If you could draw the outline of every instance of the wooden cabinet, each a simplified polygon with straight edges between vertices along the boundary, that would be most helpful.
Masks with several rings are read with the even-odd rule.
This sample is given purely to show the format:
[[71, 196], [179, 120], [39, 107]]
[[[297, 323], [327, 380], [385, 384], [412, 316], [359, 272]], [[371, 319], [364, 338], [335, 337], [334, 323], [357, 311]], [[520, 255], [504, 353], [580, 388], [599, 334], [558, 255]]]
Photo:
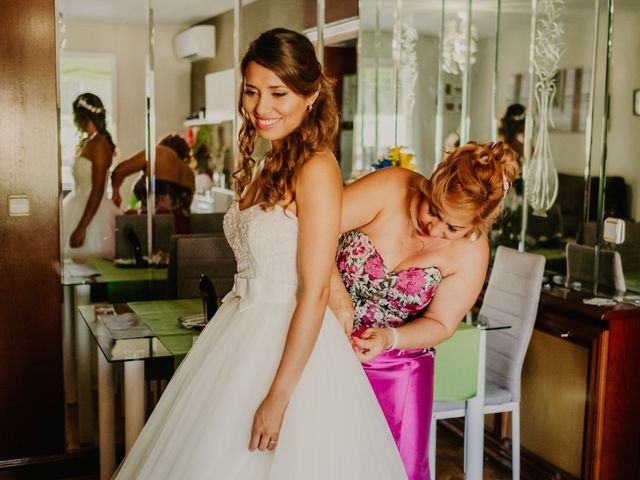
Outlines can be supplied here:
[[624, 480], [640, 478], [640, 309], [622, 305], [607, 309], [585, 305], [581, 300], [594, 296], [590, 293], [575, 292], [560, 288], [542, 292], [536, 325], [525, 363], [522, 380], [521, 435], [523, 450], [523, 476], [532, 477], [526, 470], [546, 471], [558, 478], [582, 478], [588, 480]]

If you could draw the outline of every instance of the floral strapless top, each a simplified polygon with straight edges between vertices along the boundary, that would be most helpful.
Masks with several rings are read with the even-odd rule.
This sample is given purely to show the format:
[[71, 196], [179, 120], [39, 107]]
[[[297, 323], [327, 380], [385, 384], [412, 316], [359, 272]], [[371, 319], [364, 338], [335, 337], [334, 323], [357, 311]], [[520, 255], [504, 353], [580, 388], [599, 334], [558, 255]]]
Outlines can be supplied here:
[[338, 268], [346, 287], [350, 294], [355, 307], [354, 331], [372, 327], [398, 327], [410, 321], [423, 311], [430, 302], [443, 276], [437, 267], [420, 268], [412, 267], [396, 272], [390, 272], [385, 265], [381, 256], [369, 239], [364, 233], [355, 230], [343, 234], [340, 239], [337, 257]]

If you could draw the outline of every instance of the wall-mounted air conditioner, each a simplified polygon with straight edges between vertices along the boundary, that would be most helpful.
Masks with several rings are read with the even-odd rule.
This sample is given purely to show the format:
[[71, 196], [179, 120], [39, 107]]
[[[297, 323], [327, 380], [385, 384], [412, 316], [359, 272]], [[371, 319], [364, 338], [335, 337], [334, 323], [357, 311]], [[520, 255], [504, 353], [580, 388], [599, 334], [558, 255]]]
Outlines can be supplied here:
[[186, 30], [178, 34], [174, 37], [174, 48], [176, 56], [180, 59], [194, 61], [206, 58], [215, 58], [215, 27], [212, 25], [197, 25]]

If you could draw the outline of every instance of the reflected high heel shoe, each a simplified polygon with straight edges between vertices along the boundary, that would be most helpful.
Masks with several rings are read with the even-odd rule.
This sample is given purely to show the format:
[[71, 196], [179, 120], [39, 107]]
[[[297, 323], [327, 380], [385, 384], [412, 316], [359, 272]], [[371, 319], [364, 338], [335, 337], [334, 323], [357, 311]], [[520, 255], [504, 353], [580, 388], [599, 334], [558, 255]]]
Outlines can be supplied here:
[[205, 317], [205, 324], [215, 315], [218, 307], [217, 302], [217, 297], [214, 285], [210, 279], [206, 274], [202, 274], [199, 284], [199, 289], [203, 304], [203, 308]]
[[143, 266], [145, 263], [142, 256], [142, 250], [140, 241], [138, 236], [134, 230], [130, 228], [127, 233], [127, 240], [131, 245], [133, 250], [135, 261], [137, 266]]

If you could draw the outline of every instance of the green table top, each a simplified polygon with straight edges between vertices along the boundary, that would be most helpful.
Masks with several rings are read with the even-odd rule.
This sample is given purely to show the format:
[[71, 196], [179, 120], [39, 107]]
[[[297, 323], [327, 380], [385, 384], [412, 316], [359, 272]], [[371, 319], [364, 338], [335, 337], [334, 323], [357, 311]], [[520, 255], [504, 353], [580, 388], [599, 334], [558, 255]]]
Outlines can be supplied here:
[[200, 299], [183, 299], [181, 300], [173, 300], [142, 302], [131, 302], [127, 304], [140, 318], [169, 351], [175, 356], [185, 355], [193, 345], [194, 339], [200, 334], [199, 330], [184, 328], [177, 319], [182, 316], [194, 314], [202, 311], [202, 303]]
[[[154, 267], [138, 268], [117, 266], [110, 260], [98, 257], [94, 257], [82, 262], [65, 261], [61, 275], [62, 284], [67, 286], [87, 284], [112, 284], [128, 282], [131, 283], [135, 282], [166, 281], [167, 277], [167, 268], [161, 267]], [[122, 303], [120, 300], [113, 303]]]
[[167, 268], [150, 267], [142, 268], [121, 267], [117, 266], [110, 260], [102, 258], [92, 258], [89, 262], [99, 273], [105, 283], [118, 282], [128, 282], [158, 280], [167, 280]]

